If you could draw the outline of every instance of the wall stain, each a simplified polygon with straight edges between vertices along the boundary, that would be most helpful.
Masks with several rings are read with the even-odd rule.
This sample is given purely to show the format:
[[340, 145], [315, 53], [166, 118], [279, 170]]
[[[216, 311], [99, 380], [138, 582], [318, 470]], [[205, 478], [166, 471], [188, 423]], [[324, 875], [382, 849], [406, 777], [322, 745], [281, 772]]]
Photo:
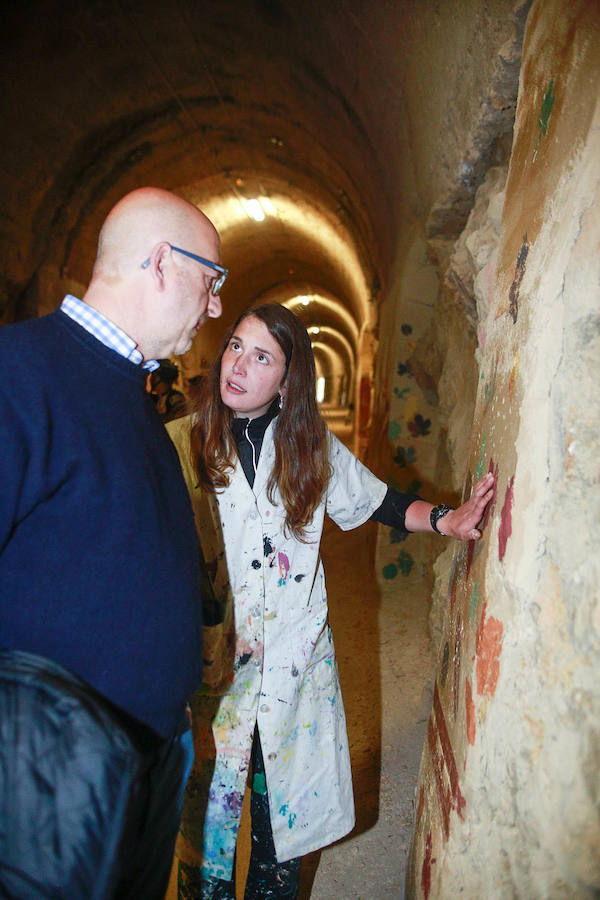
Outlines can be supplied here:
[[509, 397], [512, 401], [513, 397], [515, 388], [517, 381], [519, 370], [519, 354], [517, 353], [514, 357], [513, 366], [510, 373], [508, 387]]
[[450, 611], [453, 611], [456, 601], [457, 596], [458, 582], [462, 561], [460, 555], [455, 555], [452, 563], [452, 567], [448, 589], [448, 596]]
[[462, 658], [462, 647], [464, 635], [464, 629], [462, 617], [459, 613], [457, 619], [455, 637], [455, 643], [453, 659], [453, 712], [455, 720], [458, 712], [459, 694], [459, 681]]
[[443, 657], [441, 667], [441, 681], [442, 687], [444, 687], [447, 679], [449, 664], [449, 645], [448, 641], [445, 642], [443, 653]]
[[525, 271], [526, 262], [530, 246], [527, 240], [527, 236], [525, 233], [523, 240], [517, 259], [514, 278], [509, 291], [509, 312], [514, 324], [516, 324], [518, 313], [520, 287]]

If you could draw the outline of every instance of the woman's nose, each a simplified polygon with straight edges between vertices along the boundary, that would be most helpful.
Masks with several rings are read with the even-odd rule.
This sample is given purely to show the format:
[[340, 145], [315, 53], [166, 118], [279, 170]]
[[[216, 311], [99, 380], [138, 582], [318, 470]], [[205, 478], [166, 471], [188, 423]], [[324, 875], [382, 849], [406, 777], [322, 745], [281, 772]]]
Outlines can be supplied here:
[[243, 374], [245, 369], [244, 356], [240, 355], [235, 358], [232, 368], [233, 371], [237, 373]]

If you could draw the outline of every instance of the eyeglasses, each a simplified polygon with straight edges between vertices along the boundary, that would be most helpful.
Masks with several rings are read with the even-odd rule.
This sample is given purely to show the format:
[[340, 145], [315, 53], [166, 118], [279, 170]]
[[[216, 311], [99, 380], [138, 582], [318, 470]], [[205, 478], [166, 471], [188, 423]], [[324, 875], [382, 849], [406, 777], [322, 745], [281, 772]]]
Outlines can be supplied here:
[[[190, 252], [171, 244], [171, 249], [196, 261], [220, 273], [215, 279], [211, 287], [211, 292], [214, 297], [218, 295], [225, 281], [229, 270], [216, 263]], [[141, 268], [146, 269], [150, 264], [150, 256], [142, 263]]]

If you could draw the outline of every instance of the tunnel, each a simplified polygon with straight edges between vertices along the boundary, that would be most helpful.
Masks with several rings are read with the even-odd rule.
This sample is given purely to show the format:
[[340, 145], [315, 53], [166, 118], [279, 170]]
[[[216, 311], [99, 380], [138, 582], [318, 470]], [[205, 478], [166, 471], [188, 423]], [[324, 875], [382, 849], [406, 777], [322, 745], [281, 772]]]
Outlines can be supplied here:
[[487, 470], [496, 474], [497, 490], [480, 542], [461, 546], [432, 535], [403, 537], [371, 524], [349, 539], [327, 532], [323, 556], [330, 556], [331, 612], [349, 721], [358, 821], [350, 839], [325, 851], [306, 876], [306, 898], [591, 897], [600, 891], [599, 693], [597, 688], [600, 641], [597, 535], [600, 508], [598, 445], [600, 317], [600, 110], [600, 13], [594, 0], [332, 0], [204, 0], [25, 0], [3, 6], [0, 261], [0, 323], [3, 327], [52, 312], [67, 292], [81, 298], [89, 281], [103, 218], [124, 193], [147, 184], [168, 189], [203, 209], [220, 233], [222, 264], [228, 268], [221, 318], [206, 322], [188, 353], [177, 358], [179, 389], [188, 396], [195, 377], [205, 375], [229, 326], [246, 307], [274, 301], [295, 311], [310, 332], [320, 408], [327, 424], [364, 463], [394, 488], [457, 507]]

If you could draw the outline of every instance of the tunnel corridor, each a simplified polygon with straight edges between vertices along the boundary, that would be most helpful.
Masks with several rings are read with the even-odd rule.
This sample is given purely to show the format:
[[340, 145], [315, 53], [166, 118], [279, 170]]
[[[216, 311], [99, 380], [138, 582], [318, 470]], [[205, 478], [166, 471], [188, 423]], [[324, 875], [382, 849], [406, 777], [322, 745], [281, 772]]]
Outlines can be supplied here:
[[[600, 13], [592, 0], [337, 0], [324, 4], [309, 0], [25, 0], [2, 4], [0, 190], [0, 326], [51, 312], [67, 292], [82, 296], [91, 273], [100, 223], [123, 193], [150, 183], [173, 191], [203, 209], [221, 234], [221, 261], [229, 270], [221, 319], [207, 321], [188, 353], [176, 359], [179, 389], [189, 395], [193, 378], [206, 373], [224, 333], [244, 308], [261, 303], [282, 302], [301, 317], [312, 339], [322, 413], [332, 430], [386, 482], [456, 506], [485, 471], [497, 474], [499, 490], [480, 546], [445, 547], [435, 535], [403, 538], [370, 525], [350, 536], [327, 531], [324, 553], [342, 685], [347, 706], [358, 820], [351, 838], [306, 862], [303, 900], [456, 897], [591, 897], [600, 889], [597, 714], [598, 566], [593, 536], [598, 522], [597, 435], [598, 391], [598, 80], [600, 76]], [[559, 757], [569, 753], [574, 773], [563, 777]], [[547, 822], [562, 817], [565, 824], [549, 834]]]
[[[222, 319], [208, 324], [181, 365], [182, 383], [207, 369], [215, 342], [244, 307], [263, 301], [283, 302], [299, 314], [312, 333], [324, 412], [349, 414], [352, 427], [368, 428], [372, 418], [373, 386], [382, 301], [390, 292], [395, 264], [409, 228], [437, 195], [448, 193], [436, 214], [435, 230], [457, 229], [498, 140], [511, 131], [518, 68], [507, 83], [507, 107], [480, 139], [480, 158], [463, 166], [462, 183], [444, 184], [443, 161], [419, 160], [410, 119], [422, 99], [422, 79], [415, 74], [424, 64], [432, 75], [437, 41], [443, 41], [454, 15], [453, 5], [342, 2], [331, 5], [274, 1], [199, 3], [179, 1], [171, 3], [32, 2], [19, 7], [6, 4], [2, 56], [4, 92], [3, 193], [3, 323], [53, 309], [65, 288], [77, 295], [89, 277], [99, 225], [108, 209], [126, 190], [148, 183], [170, 188], [200, 206], [214, 222], [222, 237], [222, 257], [230, 271]], [[476, 2], [465, 9], [463, 42], [483, 59], [512, 28], [513, 3], [498, 4], [501, 15], [489, 16]], [[482, 98], [454, 97], [468, 117]], [[445, 142], [464, 138], [421, 134], [420, 141]]]

